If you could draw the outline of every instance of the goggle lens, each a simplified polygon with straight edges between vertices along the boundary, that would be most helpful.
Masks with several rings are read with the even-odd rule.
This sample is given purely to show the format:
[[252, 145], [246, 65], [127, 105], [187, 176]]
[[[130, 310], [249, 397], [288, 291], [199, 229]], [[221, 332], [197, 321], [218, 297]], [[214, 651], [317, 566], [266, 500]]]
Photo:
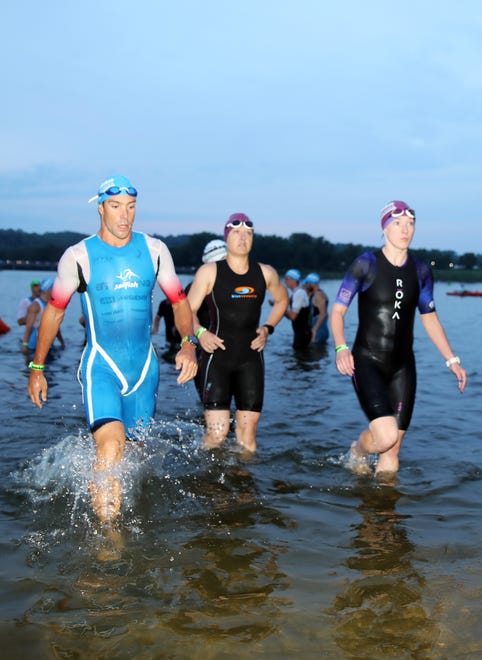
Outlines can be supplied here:
[[395, 218], [402, 217], [400, 216], [406, 215], [412, 218], [413, 219], [415, 219], [415, 211], [411, 209], [404, 209], [406, 210], [399, 211], [395, 211], [391, 213], [391, 216]]
[[226, 223], [226, 227], [234, 228], [238, 228], [242, 226], [249, 229], [253, 229], [254, 227], [254, 223], [250, 220], [236, 220]]
[[124, 192], [133, 197], [137, 197], [137, 190], [132, 187], [127, 187], [113, 186], [99, 194], [103, 195], [104, 194], [109, 196], [113, 196], [118, 195]]

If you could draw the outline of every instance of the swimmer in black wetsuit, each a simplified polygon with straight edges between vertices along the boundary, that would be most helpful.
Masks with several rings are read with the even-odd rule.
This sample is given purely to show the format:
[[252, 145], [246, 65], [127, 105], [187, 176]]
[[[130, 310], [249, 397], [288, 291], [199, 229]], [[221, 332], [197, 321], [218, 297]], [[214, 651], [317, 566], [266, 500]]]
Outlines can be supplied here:
[[304, 349], [311, 343], [311, 332], [310, 301], [307, 293], [301, 286], [301, 275], [299, 270], [295, 268], [291, 268], [286, 273], [284, 278], [286, 287], [289, 291], [289, 304], [285, 316], [291, 320], [293, 331], [293, 348], [298, 349]]
[[[412, 346], [415, 311], [418, 307], [424, 327], [429, 337], [444, 358], [447, 366], [456, 375], [459, 391], [464, 392], [467, 377], [459, 358], [455, 356], [436, 313], [433, 298], [433, 278], [430, 268], [407, 253], [415, 230], [415, 212], [404, 202], [393, 200], [382, 209], [381, 220], [385, 243], [380, 252], [363, 254], [353, 262], [340, 287], [330, 317], [331, 328], [335, 344], [337, 370], [342, 374], [351, 376], [361, 406], [369, 420], [369, 426], [351, 446], [350, 465], [356, 472], [367, 472], [369, 468], [366, 458], [368, 454], [379, 454], [375, 473], [397, 473], [399, 465], [399, 453], [402, 440], [410, 422], [415, 398], [416, 380], [415, 363]], [[344, 319], [348, 307], [358, 292], [359, 325], [352, 353], [345, 342]]]
[[325, 344], [329, 338], [328, 321], [328, 298], [326, 294], [320, 287], [320, 277], [315, 273], [309, 273], [304, 281], [303, 285], [309, 297], [310, 305], [310, 311], [312, 319], [311, 334], [311, 343], [321, 345]]
[[[282, 318], [288, 303], [287, 293], [274, 269], [269, 265], [250, 262], [249, 257], [253, 242], [254, 225], [242, 212], [231, 215], [226, 224], [224, 236], [227, 246], [227, 260], [203, 265], [197, 272], [188, 294], [188, 299], [194, 314], [194, 329], [202, 349], [199, 368], [206, 427], [204, 442], [206, 448], [218, 447], [224, 442], [229, 430], [231, 401], [233, 396], [236, 404], [236, 437], [239, 444], [248, 451], [254, 452], [256, 448], [256, 431], [263, 404], [264, 384], [264, 366], [263, 351], [268, 337]], [[259, 325], [261, 308], [267, 289], [275, 301], [265, 325]], [[197, 313], [206, 296], [210, 310], [210, 324], [208, 330], [200, 324]]]

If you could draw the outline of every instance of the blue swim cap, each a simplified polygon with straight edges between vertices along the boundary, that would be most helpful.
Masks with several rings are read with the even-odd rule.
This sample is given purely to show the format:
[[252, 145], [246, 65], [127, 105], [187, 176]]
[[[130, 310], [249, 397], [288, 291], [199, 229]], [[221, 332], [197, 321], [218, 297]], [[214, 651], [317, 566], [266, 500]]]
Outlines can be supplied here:
[[[100, 184], [97, 194], [88, 200], [89, 203], [97, 199], [97, 204], [101, 204], [111, 196], [125, 194], [137, 197], [137, 190], [132, 185], [130, 181], [127, 177], [120, 175], [112, 175]], [[119, 188], [118, 192], [112, 193], [109, 195], [104, 193], [108, 190], [112, 188]]]
[[45, 278], [47, 279], [43, 279], [40, 283], [40, 289], [42, 293], [46, 292], [52, 289], [54, 282], [55, 281], [51, 278]]
[[301, 275], [300, 270], [292, 268], [294, 269], [289, 269], [285, 274], [285, 278], [287, 277], [299, 282], [301, 281]]
[[303, 284], [311, 284], [318, 285], [320, 281], [320, 277], [315, 273], [309, 273], [304, 280]]

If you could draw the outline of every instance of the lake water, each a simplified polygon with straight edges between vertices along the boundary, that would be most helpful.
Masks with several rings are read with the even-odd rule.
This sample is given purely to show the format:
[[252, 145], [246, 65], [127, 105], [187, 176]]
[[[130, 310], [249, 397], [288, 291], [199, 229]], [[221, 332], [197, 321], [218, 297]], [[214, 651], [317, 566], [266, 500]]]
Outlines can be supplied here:
[[[346, 468], [346, 451], [365, 423], [349, 380], [336, 373], [332, 347], [317, 354], [294, 355], [290, 323], [284, 320], [269, 341], [266, 353], [266, 401], [258, 432], [258, 454], [250, 461], [242, 460], [232, 442], [218, 452], [201, 451], [202, 412], [192, 383], [179, 387], [172, 362], [162, 358], [156, 422], [142, 449], [129, 447], [122, 467], [126, 501], [118, 535], [107, 536], [97, 525], [90, 510], [88, 491], [93, 448], [85, 423], [76, 371], [83, 343], [79, 299], [73, 298], [62, 327], [67, 350], [55, 353], [46, 371], [50, 386], [48, 403], [41, 412], [31, 404], [26, 391], [28, 372], [18, 346], [22, 331], [14, 325], [17, 305], [36, 273], [0, 271], [1, 297], [0, 315], [13, 329], [0, 339], [1, 356], [0, 631], [3, 658], [187, 658], [482, 658], [482, 581], [481, 362], [482, 298], [448, 298], [448, 284], [436, 284], [436, 306], [452, 344], [469, 373], [469, 384], [463, 396], [417, 320], [416, 345], [419, 385], [413, 421], [401, 453], [401, 467], [396, 484], [381, 486], [373, 478], [353, 476]], [[356, 305], [347, 314], [347, 338], [354, 340]], [[332, 302], [339, 283], [322, 283]], [[163, 353], [163, 333], [154, 342]]]

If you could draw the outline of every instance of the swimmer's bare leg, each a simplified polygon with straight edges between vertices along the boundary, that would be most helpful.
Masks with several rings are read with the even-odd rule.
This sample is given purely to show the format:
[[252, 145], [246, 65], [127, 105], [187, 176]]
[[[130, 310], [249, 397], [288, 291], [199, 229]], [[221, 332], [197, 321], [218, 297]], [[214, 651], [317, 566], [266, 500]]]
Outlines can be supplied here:
[[[380, 458], [397, 446], [399, 442], [399, 431], [395, 417], [391, 416], [383, 416], [370, 422], [369, 428], [362, 431], [357, 441], [353, 442], [350, 449], [349, 467], [356, 473], [361, 474], [366, 474], [370, 471], [368, 461], [368, 455], [373, 454], [379, 454], [379, 459], [376, 470], [378, 473], [379, 469]], [[388, 453], [387, 457], [382, 459], [382, 471], [398, 471], [398, 453], [395, 449], [392, 453]]]
[[261, 414], [260, 412], [238, 410], [236, 413], [236, 424], [235, 431], [238, 444], [245, 450], [252, 453], [256, 452], [256, 437], [257, 427]]
[[205, 449], [211, 449], [220, 447], [225, 441], [230, 429], [230, 410], [205, 410], [204, 414], [205, 420], [205, 433], [203, 437], [203, 445]]
[[349, 455], [347, 466], [354, 474], [361, 475], [366, 475], [371, 473], [370, 464], [368, 458], [369, 454], [361, 450], [360, 441], [364, 433], [369, 433], [369, 431], [363, 431], [358, 440], [353, 442], [351, 445]]
[[99, 561], [105, 562], [118, 560], [122, 555], [122, 551], [124, 548], [124, 540], [119, 530], [109, 525], [107, 525], [102, 528], [100, 538], [100, 545], [99, 545], [96, 558]]
[[390, 478], [390, 475], [395, 475], [399, 469], [399, 454], [402, 441], [406, 431], [398, 431], [398, 439], [395, 445], [383, 453], [380, 453], [378, 459], [376, 467], [376, 475], [385, 479]]
[[124, 425], [119, 421], [112, 421], [102, 426], [93, 433], [96, 446], [96, 457], [94, 465], [94, 479], [90, 486], [92, 505], [94, 511], [100, 521], [105, 523], [112, 522], [119, 516], [122, 498], [121, 484], [119, 478], [114, 472], [122, 458], [126, 439]]

